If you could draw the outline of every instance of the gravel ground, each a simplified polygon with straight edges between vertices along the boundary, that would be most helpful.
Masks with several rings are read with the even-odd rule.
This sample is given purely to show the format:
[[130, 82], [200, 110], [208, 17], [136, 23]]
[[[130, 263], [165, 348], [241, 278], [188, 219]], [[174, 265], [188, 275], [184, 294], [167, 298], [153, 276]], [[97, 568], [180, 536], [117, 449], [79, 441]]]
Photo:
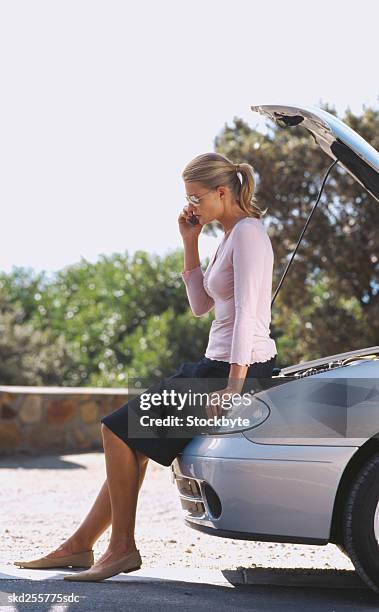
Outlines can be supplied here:
[[[0, 504], [0, 526], [1, 532], [0, 563], [13, 565], [14, 560], [36, 558], [50, 552], [58, 546], [75, 530], [90, 508], [106, 476], [104, 454], [99, 452], [92, 453], [33, 457], [20, 456], [0, 459], [1, 479]], [[214, 569], [236, 569], [240, 567], [344, 569], [353, 570], [352, 564], [334, 545], [314, 546], [266, 543], [226, 539], [203, 534], [185, 526], [180, 503], [176, 490], [170, 479], [170, 468], [164, 467], [150, 460], [138, 502], [136, 528], [136, 542], [146, 567], [169, 566]], [[109, 528], [95, 544], [95, 559], [105, 550], [110, 534]]]

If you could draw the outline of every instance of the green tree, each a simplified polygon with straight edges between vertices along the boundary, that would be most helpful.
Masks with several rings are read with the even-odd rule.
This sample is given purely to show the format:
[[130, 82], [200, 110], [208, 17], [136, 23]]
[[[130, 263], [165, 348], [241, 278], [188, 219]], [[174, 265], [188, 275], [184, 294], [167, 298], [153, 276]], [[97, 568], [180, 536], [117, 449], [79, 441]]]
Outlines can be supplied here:
[[[181, 361], [199, 358], [199, 351], [205, 351], [212, 314], [200, 320], [190, 313], [185, 287], [180, 274], [183, 264], [183, 253], [178, 249], [162, 258], [138, 250], [131, 258], [127, 253], [101, 257], [94, 265], [82, 259], [79, 263], [59, 271], [52, 280], [42, 275], [37, 277], [25, 269], [14, 269], [10, 275], [0, 277], [10, 303], [15, 309], [17, 303], [26, 304], [19, 315], [22, 331], [29, 338], [35, 333], [46, 342], [46, 351], [57, 352], [56, 359], [49, 358], [49, 364], [57, 363], [63, 339], [72, 359], [64, 361], [65, 367], [57, 368], [56, 375], [61, 377], [59, 383], [66, 386], [127, 386], [127, 377], [144, 377], [165, 376], [176, 370]], [[37, 379], [34, 368], [28, 374], [29, 384], [48, 384], [52, 373], [42, 371]], [[19, 370], [14, 379], [22, 380]]]
[[49, 330], [44, 331], [36, 329], [30, 321], [26, 323], [26, 312], [19, 301], [10, 301], [2, 286], [0, 292], [0, 384], [5, 385], [60, 385], [66, 370], [74, 367], [75, 362], [69, 346], [63, 335], [56, 336]]

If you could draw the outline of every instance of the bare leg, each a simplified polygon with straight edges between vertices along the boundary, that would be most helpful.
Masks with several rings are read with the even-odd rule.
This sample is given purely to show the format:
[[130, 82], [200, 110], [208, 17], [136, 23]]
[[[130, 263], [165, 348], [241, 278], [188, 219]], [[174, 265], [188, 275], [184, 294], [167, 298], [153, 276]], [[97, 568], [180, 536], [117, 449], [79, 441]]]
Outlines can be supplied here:
[[[110, 526], [112, 519], [111, 505], [109, 493], [108, 480], [106, 479], [103, 484], [97, 497], [91, 509], [76, 531], [72, 535], [70, 539], [76, 547], [78, 551], [90, 550], [105, 530]], [[146, 471], [148, 463], [148, 457], [138, 452], [139, 470], [139, 481], [138, 490], [140, 490]]]
[[137, 550], [134, 539], [135, 521], [139, 489], [139, 461], [137, 453], [109, 429], [106, 425], [102, 424], [102, 432], [108, 485], [111, 507], [111, 514], [112, 528], [110, 540], [107, 549], [97, 562], [91, 568], [103, 568], [131, 552]]
[[[106, 478], [90, 510], [74, 533], [54, 551], [46, 556], [50, 558], [56, 558], [77, 552], [87, 551], [92, 549], [94, 544], [106, 529], [110, 526], [112, 518], [111, 506], [108, 483]], [[139, 491], [141, 487], [145, 476], [149, 458], [138, 451], [135, 451], [138, 459], [139, 467]]]

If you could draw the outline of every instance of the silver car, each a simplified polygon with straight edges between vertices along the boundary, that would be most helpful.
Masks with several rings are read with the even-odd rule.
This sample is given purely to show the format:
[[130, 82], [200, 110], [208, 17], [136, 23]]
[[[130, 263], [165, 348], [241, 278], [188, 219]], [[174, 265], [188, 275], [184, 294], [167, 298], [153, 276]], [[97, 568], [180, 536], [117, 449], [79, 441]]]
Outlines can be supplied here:
[[[186, 525], [211, 535], [237, 539], [325, 545], [329, 543], [337, 544], [350, 558], [360, 577], [379, 594], [379, 345], [325, 357], [274, 370], [272, 378], [254, 382], [247, 405], [233, 407], [234, 415], [247, 416], [248, 427], [218, 428], [211, 434], [195, 436], [171, 464], [172, 480], [177, 485]], [[252, 110], [272, 119], [282, 127], [301, 125], [312, 134], [315, 141], [333, 161], [327, 172], [336, 164], [340, 165], [379, 202], [379, 153], [351, 128], [323, 109], [281, 106], [251, 106]]]

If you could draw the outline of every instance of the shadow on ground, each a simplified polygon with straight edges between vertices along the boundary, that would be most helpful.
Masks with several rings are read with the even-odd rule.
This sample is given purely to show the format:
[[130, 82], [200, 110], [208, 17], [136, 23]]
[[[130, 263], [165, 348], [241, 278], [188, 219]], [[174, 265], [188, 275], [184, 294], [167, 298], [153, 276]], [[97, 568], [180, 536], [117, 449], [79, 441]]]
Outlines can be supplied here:
[[[71, 460], [63, 455], [50, 454], [34, 456], [26, 454], [18, 454], [17, 456], [1, 457], [0, 460], [0, 469], [16, 469], [20, 468], [25, 469], [46, 469], [50, 470], [55, 469], [80, 469], [87, 470], [86, 466]], [[76, 451], [71, 455], [80, 457], [80, 453]], [[85, 455], [89, 455], [88, 450], [82, 454]], [[94, 454], [100, 452], [94, 450]], [[68, 452], [66, 455], [70, 455]]]
[[[125, 609], [126, 602], [128, 609], [139, 612], [181, 609], [194, 611], [209, 610], [210, 606], [217, 606], [217, 612], [245, 610], [260, 612], [267, 610], [290, 612], [301, 606], [302, 612], [329, 612], [333, 610], [355, 611], [364, 610], [377, 610], [379, 606], [379, 596], [364, 585], [354, 572], [321, 570], [276, 570], [241, 568], [210, 574], [206, 581], [199, 571], [181, 569], [176, 572], [186, 579], [172, 579], [176, 570], [165, 568], [156, 571], [142, 570], [128, 574], [120, 574], [104, 581], [87, 583], [70, 581], [64, 581], [63, 576], [70, 570], [51, 570], [43, 572], [44, 579], [37, 570], [35, 579], [15, 579], [13, 569], [6, 572], [3, 565], [0, 577], [0, 606], [12, 605], [13, 610], [25, 609], [39, 611], [48, 610], [54, 605], [65, 604], [65, 612], [72, 610], [84, 610]], [[7, 599], [11, 595], [29, 597], [29, 603], [18, 601], [11, 602]], [[50, 593], [49, 601], [37, 600], [38, 595], [45, 596]], [[53, 602], [53, 593], [58, 597]], [[36, 601], [32, 603], [33, 595]]]

